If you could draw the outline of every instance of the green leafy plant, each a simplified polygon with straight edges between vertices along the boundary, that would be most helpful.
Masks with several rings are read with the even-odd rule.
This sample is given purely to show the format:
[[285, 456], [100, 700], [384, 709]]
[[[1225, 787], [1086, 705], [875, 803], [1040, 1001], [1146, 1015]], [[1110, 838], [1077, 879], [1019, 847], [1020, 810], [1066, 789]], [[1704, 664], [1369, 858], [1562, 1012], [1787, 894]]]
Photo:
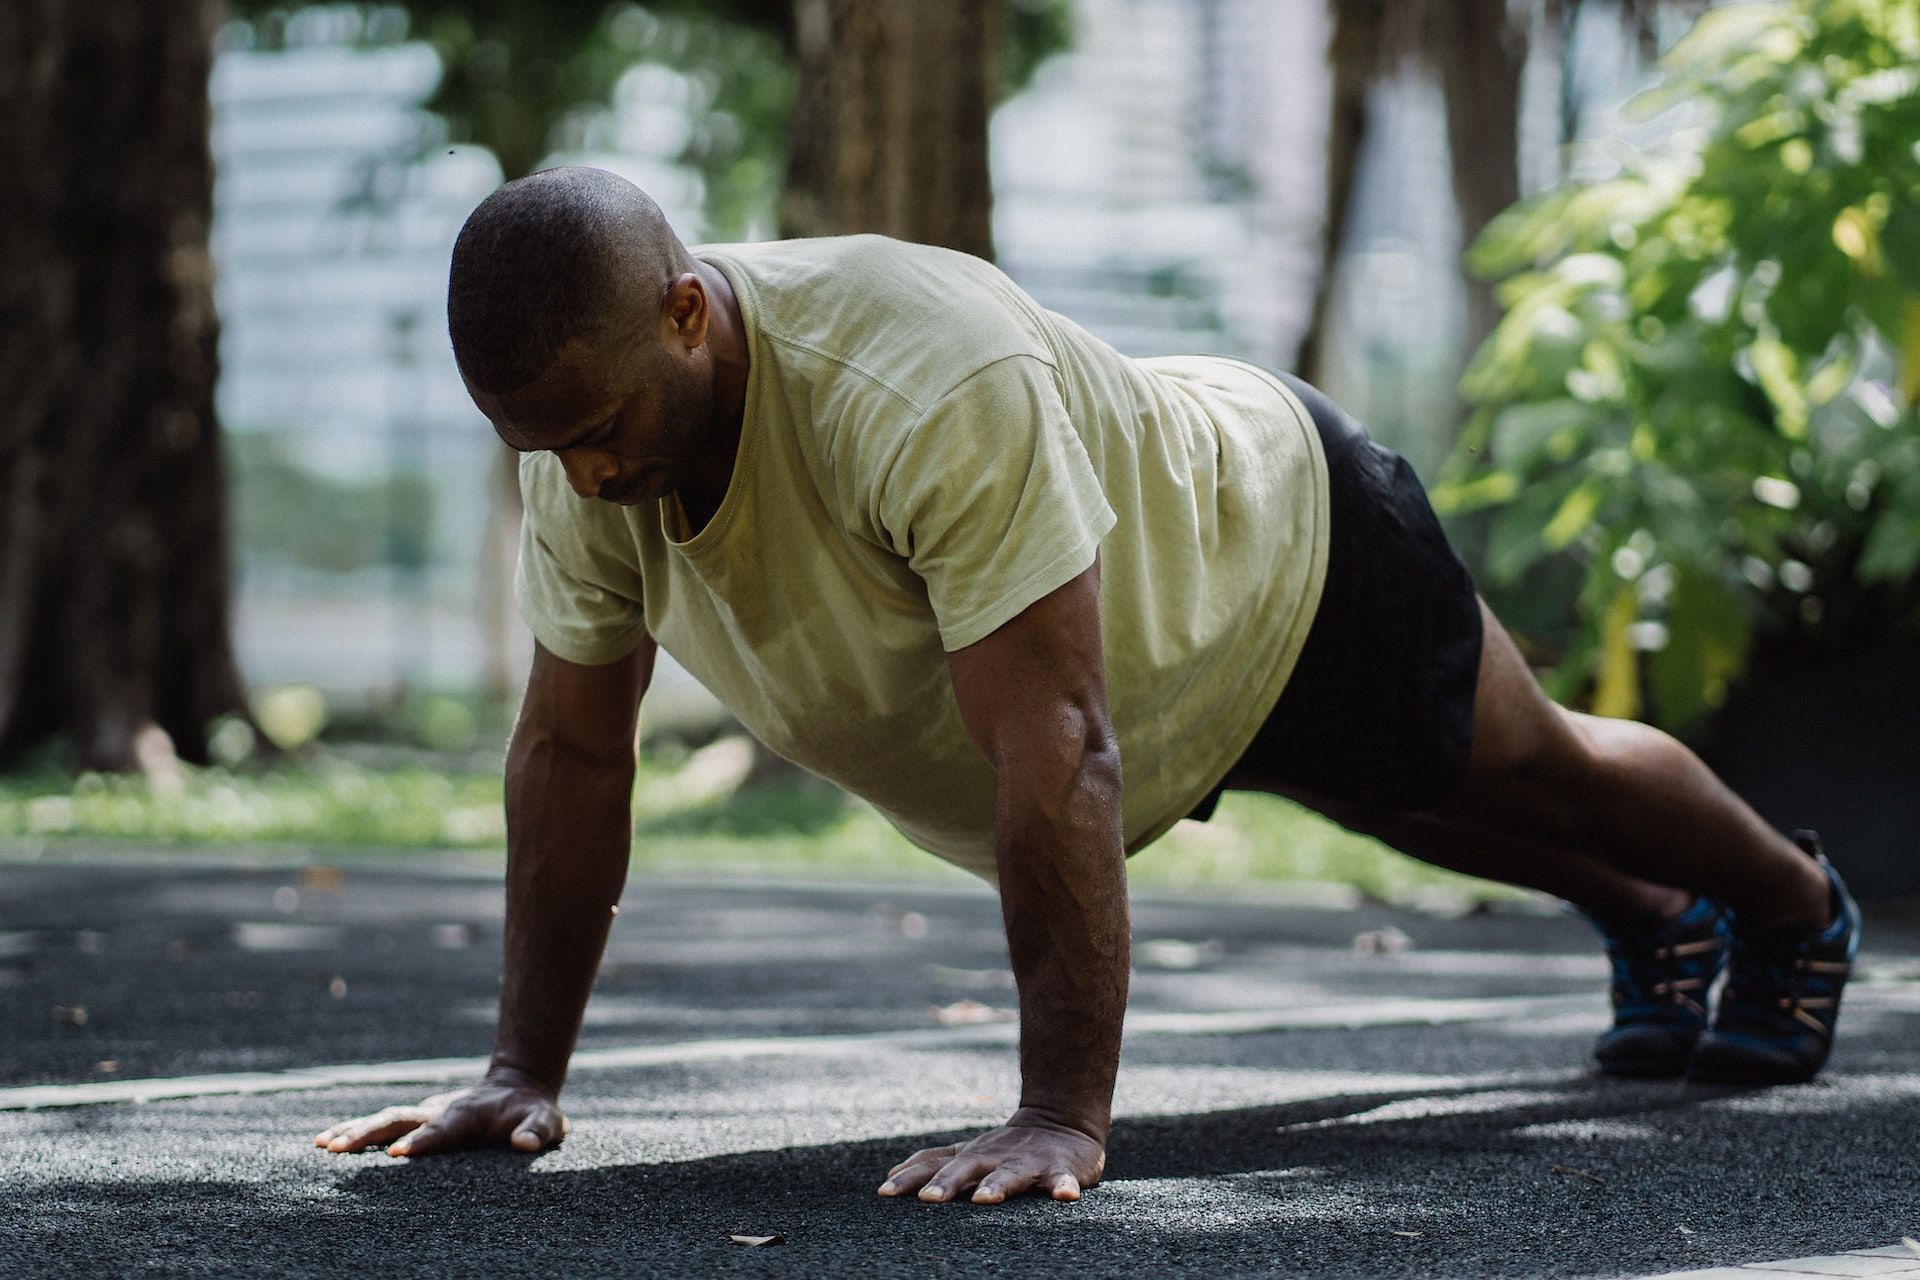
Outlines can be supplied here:
[[1489, 513], [1482, 582], [1490, 594], [1560, 590], [1570, 622], [1549, 690], [1611, 716], [1644, 716], [1684, 730], [1714, 709], [1747, 666], [1757, 638], [1791, 633], [1817, 644], [1920, 623], [1920, 161], [1920, 0], [1785, 0], [1712, 9], [1660, 64], [1664, 80], [1630, 107], [1642, 118], [1680, 117], [1661, 145], [1643, 150], [1613, 143], [1584, 157], [1611, 172], [1565, 184], [1506, 212], [1488, 228], [1469, 257], [1472, 269], [1498, 284], [1506, 316], [1474, 358], [1462, 385], [1475, 410], [1434, 494], [1443, 513]]

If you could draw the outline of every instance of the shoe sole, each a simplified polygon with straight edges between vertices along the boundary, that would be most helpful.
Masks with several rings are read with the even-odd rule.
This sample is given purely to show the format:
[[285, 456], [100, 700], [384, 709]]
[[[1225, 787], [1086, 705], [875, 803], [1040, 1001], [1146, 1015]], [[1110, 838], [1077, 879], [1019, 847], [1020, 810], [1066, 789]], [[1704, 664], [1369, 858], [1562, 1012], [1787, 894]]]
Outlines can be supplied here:
[[1597, 1068], [1601, 1074], [1618, 1077], [1638, 1079], [1672, 1079], [1681, 1077], [1685, 1069], [1685, 1062], [1641, 1059], [1597, 1061]]
[[1684, 1073], [1685, 1079], [1693, 1083], [1755, 1087], [1807, 1083], [1818, 1075], [1824, 1063], [1811, 1069], [1787, 1073], [1771, 1073], [1759, 1070], [1728, 1069], [1722, 1070], [1700, 1070], [1689, 1068]]

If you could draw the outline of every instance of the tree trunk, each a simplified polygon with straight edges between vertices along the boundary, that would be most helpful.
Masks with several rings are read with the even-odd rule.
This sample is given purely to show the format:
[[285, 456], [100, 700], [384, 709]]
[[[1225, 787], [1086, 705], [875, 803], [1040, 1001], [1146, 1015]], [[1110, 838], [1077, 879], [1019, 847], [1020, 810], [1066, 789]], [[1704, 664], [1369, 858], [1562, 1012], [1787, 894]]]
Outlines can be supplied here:
[[151, 759], [156, 724], [189, 759], [205, 759], [208, 723], [244, 702], [231, 650], [225, 478], [213, 403], [217, 356], [209, 240], [212, 180], [207, 91], [217, 0], [138, 4], [13, 0], [0, 8], [0, 137], [10, 158], [14, 198], [0, 205], [0, 305], [8, 339], [0, 351], [0, 753], [11, 754], [58, 736], [70, 741], [80, 767], [125, 770]]
[[1552, 58], [1555, 70], [1557, 93], [1557, 140], [1560, 148], [1556, 172], [1561, 180], [1565, 180], [1570, 149], [1577, 139], [1581, 107], [1575, 57], [1575, 33], [1583, 0], [1545, 0], [1541, 29], [1544, 45], [1538, 53]]
[[956, 0], [935, 4], [910, 4], [895, 0], [794, 0], [794, 31], [799, 82], [791, 124], [790, 158], [781, 210], [782, 233], [796, 237], [872, 231], [992, 258], [991, 191], [987, 159], [987, 134], [1004, 0]]
[[1381, 17], [1377, 1], [1336, 3], [1332, 5], [1334, 27], [1328, 50], [1330, 105], [1328, 128], [1326, 182], [1319, 269], [1308, 325], [1298, 346], [1292, 370], [1302, 379], [1317, 386], [1322, 376], [1326, 330], [1337, 282], [1337, 267], [1345, 245], [1347, 223], [1368, 129], [1369, 93], [1379, 74]]
[[[1438, 72], [1444, 94], [1454, 196], [1460, 223], [1460, 243], [1464, 253], [1493, 218], [1519, 200], [1519, 123], [1521, 80], [1526, 57], [1526, 29], [1510, 18], [1508, 0], [1456, 0], [1428, 6], [1424, 45]], [[1466, 351], [1473, 351], [1491, 333], [1500, 315], [1490, 284], [1467, 273]]]

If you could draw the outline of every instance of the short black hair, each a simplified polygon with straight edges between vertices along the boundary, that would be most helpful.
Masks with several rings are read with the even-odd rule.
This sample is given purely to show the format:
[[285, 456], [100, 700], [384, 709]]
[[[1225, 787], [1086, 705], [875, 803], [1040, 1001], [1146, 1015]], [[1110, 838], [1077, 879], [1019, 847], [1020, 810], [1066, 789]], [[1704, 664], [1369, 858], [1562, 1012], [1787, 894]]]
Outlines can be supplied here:
[[636, 187], [608, 171], [579, 167], [544, 170], [500, 187], [475, 209], [461, 230], [452, 253], [447, 304], [449, 334], [460, 371], [474, 388], [490, 394], [508, 394], [540, 378], [570, 341], [604, 342], [645, 293], [658, 297], [678, 264], [689, 258], [655, 203]]

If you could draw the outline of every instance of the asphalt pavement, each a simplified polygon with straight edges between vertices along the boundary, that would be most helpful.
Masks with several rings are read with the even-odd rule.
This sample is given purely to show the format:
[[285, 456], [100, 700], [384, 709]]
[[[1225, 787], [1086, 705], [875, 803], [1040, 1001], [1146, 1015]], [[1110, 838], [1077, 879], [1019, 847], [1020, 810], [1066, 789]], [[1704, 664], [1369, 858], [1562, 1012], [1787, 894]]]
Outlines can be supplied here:
[[562, 1147], [534, 1158], [495, 1151], [409, 1161], [319, 1152], [310, 1137], [327, 1124], [466, 1079], [491, 1044], [503, 899], [496, 869], [456, 859], [290, 863], [142, 855], [0, 862], [0, 1275], [333, 1275], [348, 1271], [545, 1276], [985, 1274], [1626, 1277], [1894, 1247], [1822, 1268], [1825, 1274], [1895, 1274], [1902, 1236], [1920, 1236], [1920, 921], [1869, 910], [1867, 944], [1830, 1069], [1814, 1084], [1753, 1091], [1609, 1079], [1587, 1069], [1590, 1040], [1605, 1023], [1604, 966], [1588, 926], [1559, 912], [1517, 909], [1451, 918], [1367, 905], [1339, 911], [1267, 899], [1135, 901], [1136, 975], [1107, 1180], [1075, 1205], [1028, 1199], [993, 1208], [880, 1200], [872, 1189], [905, 1154], [1001, 1121], [1014, 1104], [1013, 997], [995, 901], [985, 890], [636, 880], [627, 891], [563, 1102], [575, 1129]]

